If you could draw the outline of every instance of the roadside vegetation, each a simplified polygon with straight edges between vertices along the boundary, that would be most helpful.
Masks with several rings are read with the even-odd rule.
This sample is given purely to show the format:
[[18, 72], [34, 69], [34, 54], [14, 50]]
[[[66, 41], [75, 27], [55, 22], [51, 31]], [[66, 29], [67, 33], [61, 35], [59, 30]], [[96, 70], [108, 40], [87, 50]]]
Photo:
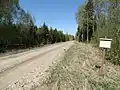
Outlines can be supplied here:
[[[100, 65], [102, 61], [102, 53], [97, 49], [93, 47], [89, 43], [89, 45], [87, 44], [75, 42], [75, 44], [67, 51], [66, 52], [64, 57], [62, 61], [61, 61], [57, 64], [56, 64], [48, 70], [49, 74], [48, 78], [44, 81], [43, 86], [40, 87], [47, 87], [43, 89], [46, 90], [119, 90], [120, 88], [120, 78], [119, 80], [120, 74], [120, 66], [114, 66], [116, 65], [109, 63], [110, 62], [106, 61], [105, 73], [105, 77], [101, 76], [100, 69], [99, 67], [95, 67]], [[38, 90], [42, 90], [40, 89], [35, 89]]]
[[76, 40], [82, 42], [91, 42], [97, 45], [99, 44], [99, 38], [104, 38], [106, 36], [108, 38], [112, 39], [112, 46], [107, 59], [108, 59], [113, 63], [117, 65], [120, 65], [120, 33], [120, 0], [86, 0], [86, 3], [80, 7], [78, 9], [76, 13], [76, 18], [78, 25], [78, 27], [76, 35]]
[[[120, 24], [120, 0], [86, 0], [85, 4], [79, 7], [76, 13], [76, 18], [78, 26], [75, 39], [81, 43], [75, 42], [75, 43], [66, 53], [62, 61], [61, 61], [57, 64], [56, 64], [48, 70], [50, 74], [43, 84], [43, 86], [48, 88], [44, 90], [119, 90], [120, 88], [120, 78], [119, 80], [120, 74]], [[103, 54], [100, 49], [98, 49], [99, 42], [99, 38], [104, 38], [105, 36], [108, 38], [112, 39], [112, 44], [111, 49], [107, 51], [105, 59], [106, 59], [105, 64], [103, 71], [101, 71], [102, 66], [101, 65], [103, 58]], [[94, 44], [97, 48], [93, 47]], [[102, 76], [102, 73], [104, 73], [104, 76]]]
[[0, 52], [5, 52], [9, 50], [16, 49], [20, 49], [31, 48], [40, 46], [48, 44], [51, 44], [59, 42], [63, 42], [75, 39], [73, 35], [63, 33], [63, 31], [61, 30], [57, 30], [57, 28], [54, 28], [50, 27], [50, 28], [44, 23], [42, 26], [38, 27], [35, 25], [35, 21], [36, 21], [34, 17], [27, 11], [26, 11], [22, 8], [21, 8], [19, 4], [19, 0], [1, 0], [0, 3]]

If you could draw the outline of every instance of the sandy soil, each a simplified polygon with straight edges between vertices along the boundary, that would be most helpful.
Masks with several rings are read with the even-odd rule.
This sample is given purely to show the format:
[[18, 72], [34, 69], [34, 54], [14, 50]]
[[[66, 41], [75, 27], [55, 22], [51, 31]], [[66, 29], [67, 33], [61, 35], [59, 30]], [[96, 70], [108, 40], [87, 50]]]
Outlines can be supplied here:
[[8, 56], [0, 57], [0, 90], [29, 90], [38, 84], [39, 80], [40, 77], [41, 79], [44, 75], [44, 72], [49, 68], [56, 59], [60, 57], [61, 54], [65, 52], [64, 48], [68, 49], [73, 44], [72, 40], [71, 42], [67, 42], [58, 44], [51, 45], [46, 47], [40, 48], [33, 50], [21, 53], [15, 54]]

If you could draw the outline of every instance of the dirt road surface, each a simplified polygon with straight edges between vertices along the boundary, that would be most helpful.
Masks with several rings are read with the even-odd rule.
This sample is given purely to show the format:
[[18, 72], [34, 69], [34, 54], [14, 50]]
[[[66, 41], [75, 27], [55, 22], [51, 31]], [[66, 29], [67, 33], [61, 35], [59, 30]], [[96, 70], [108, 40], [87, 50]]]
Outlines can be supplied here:
[[[33, 50], [21, 53], [15, 54], [8, 56], [0, 57], [0, 90], [26, 90], [32, 89], [30, 88], [34, 86], [33, 85], [29, 86], [28, 84], [26, 89], [25, 89], [25, 85], [24, 85], [25, 83], [30, 84], [28, 82], [29, 79], [29, 82], [33, 80], [33, 77], [39, 73], [44, 73], [52, 64], [56, 59], [60, 57], [60, 55], [61, 55], [66, 51], [63, 49], [69, 49], [70, 47], [73, 43], [73, 41], [69, 41], [71, 42], [67, 42], [56, 44], [51, 45], [46, 47], [40, 48]], [[20, 80], [23, 79], [24, 79], [25, 82], [21, 82], [23, 85], [20, 84]], [[19, 85], [14, 85], [18, 82], [18, 80], [20, 85]], [[20, 87], [24, 87], [24, 89], [23, 88]], [[26, 77], [28, 78], [23, 78]], [[37, 79], [36, 82], [37, 84]], [[19, 89], [18, 88], [18, 86], [19, 86]], [[14, 86], [12, 86], [13, 84]], [[35, 81], [35, 78], [34, 79]]]

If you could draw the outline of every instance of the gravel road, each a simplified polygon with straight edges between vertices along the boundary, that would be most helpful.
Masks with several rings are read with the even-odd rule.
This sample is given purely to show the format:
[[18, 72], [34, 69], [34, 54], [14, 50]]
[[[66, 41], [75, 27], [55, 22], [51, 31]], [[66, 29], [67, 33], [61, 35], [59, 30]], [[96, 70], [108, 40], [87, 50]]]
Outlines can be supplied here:
[[42, 78], [44, 75], [44, 73], [52, 64], [56, 60], [65, 52], [64, 48], [68, 50], [73, 43], [73, 41], [69, 41], [71, 42], [67, 42], [56, 44], [51, 45], [46, 47], [40, 48], [39, 48], [25, 52], [11, 55], [2, 57], [0, 57], [0, 90], [29, 90], [34, 87], [34, 86], [38, 84], [39, 78]]

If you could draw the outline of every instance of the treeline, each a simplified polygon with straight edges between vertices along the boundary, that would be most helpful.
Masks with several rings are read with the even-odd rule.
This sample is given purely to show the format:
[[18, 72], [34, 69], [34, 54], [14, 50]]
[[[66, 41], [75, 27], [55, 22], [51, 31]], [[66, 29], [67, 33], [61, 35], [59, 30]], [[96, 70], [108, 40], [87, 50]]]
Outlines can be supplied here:
[[94, 32], [96, 32], [97, 26], [96, 18], [94, 9], [95, 7], [94, 8], [94, 4], [93, 0], [87, 0], [87, 2], [83, 6], [78, 8], [78, 10], [76, 14], [76, 18], [78, 23], [78, 26], [76, 34], [76, 39], [79, 41], [87, 42], [91, 41], [91, 40], [93, 37]]
[[112, 39], [112, 47], [109, 53], [109, 60], [115, 64], [116, 64], [120, 65], [120, 1], [118, 0], [87, 0], [87, 1], [83, 6], [78, 8], [78, 10], [76, 14], [76, 18], [78, 23], [78, 27], [76, 35], [76, 40], [85, 42], [87, 42], [85, 41], [99, 44], [99, 38], [107, 36], [107, 37]]
[[6, 50], [28, 48], [39, 46], [47, 44], [51, 44], [59, 42], [63, 42], [75, 39], [73, 35], [65, 34], [64, 35], [63, 31], [51, 28], [48, 28], [48, 27], [44, 22], [43, 26], [39, 27], [38, 28], [35, 24], [35, 18], [28, 12], [27, 12], [20, 7], [19, 4], [19, 0], [1, 0], [0, 3], [0, 52], [5, 52]]

